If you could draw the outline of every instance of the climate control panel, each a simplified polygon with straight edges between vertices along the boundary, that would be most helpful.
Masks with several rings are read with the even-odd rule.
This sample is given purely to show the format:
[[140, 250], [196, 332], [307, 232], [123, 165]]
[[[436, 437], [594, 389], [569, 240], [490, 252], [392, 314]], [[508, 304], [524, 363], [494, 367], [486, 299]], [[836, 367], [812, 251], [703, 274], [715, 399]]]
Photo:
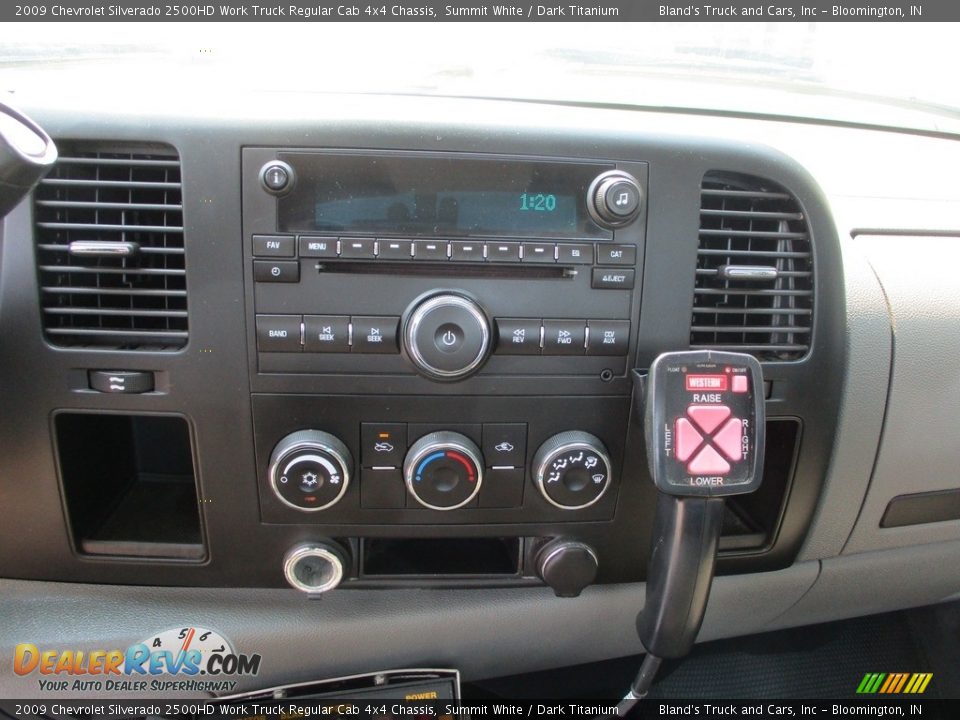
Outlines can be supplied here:
[[[603, 397], [539, 398], [458, 397], [357, 398], [350, 396], [286, 396], [254, 395], [258, 453], [264, 459], [260, 511], [265, 522], [356, 525], [518, 523], [593, 521], [611, 518], [616, 505], [628, 413], [627, 399]], [[465, 414], [480, 422], [461, 422]]]

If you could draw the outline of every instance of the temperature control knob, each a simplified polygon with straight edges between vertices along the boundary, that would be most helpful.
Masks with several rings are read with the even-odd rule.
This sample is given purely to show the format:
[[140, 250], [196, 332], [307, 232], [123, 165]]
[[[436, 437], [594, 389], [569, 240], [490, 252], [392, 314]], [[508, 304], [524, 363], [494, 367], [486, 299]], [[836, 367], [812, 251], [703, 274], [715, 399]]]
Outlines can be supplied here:
[[288, 506], [305, 511], [317, 511], [331, 507], [342, 498], [348, 487], [353, 462], [348, 448], [335, 436], [317, 430], [302, 430], [286, 436], [277, 444], [272, 453], [268, 472], [270, 485], [279, 499]]
[[613, 228], [622, 227], [635, 219], [641, 211], [643, 200], [643, 191], [638, 181], [632, 176], [624, 172], [614, 170], [602, 174], [595, 179], [588, 190], [587, 205], [591, 215], [602, 227]]
[[404, 474], [407, 487], [410, 493], [421, 505], [434, 510], [450, 510], [463, 507], [476, 497], [481, 485], [483, 465], [479, 448], [468, 438], [461, 434], [447, 431], [438, 431], [424, 436], [412, 445], [407, 454], [404, 465]]
[[569, 431], [555, 435], [542, 444], [533, 459], [534, 482], [546, 500], [553, 505], [564, 510], [582, 509], [594, 504], [604, 495], [611, 482], [611, 464], [605, 447], [597, 437], [583, 431]]

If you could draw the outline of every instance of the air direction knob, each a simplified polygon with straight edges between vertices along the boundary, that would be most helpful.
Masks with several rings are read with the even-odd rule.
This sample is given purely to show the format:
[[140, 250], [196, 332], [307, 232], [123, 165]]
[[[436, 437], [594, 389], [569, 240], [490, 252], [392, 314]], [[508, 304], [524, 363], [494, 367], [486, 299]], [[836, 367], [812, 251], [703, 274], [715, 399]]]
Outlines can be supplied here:
[[541, 445], [533, 459], [534, 481], [544, 498], [551, 504], [563, 510], [575, 510], [585, 508], [597, 502], [609, 488], [611, 481], [611, 466], [608, 454], [603, 444], [597, 437], [582, 431], [568, 431], [553, 436]]

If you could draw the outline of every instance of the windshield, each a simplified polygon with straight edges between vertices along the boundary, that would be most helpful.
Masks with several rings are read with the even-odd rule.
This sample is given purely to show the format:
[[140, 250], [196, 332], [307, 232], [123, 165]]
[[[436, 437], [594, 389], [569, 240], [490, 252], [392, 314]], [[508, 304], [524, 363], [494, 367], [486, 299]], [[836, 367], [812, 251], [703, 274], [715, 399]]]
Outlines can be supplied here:
[[960, 84], [955, 82], [955, 68], [960, 66], [960, 46], [952, 23], [664, 23], [300, 23], [85, 23], [81, 26], [55, 23], [19, 24], [0, 41], [0, 90], [79, 89], [95, 81], [124, 83], [128, 75], [141, 76], [146, 65], [186, 91], [245, 90], [412, 94], [500, 98], [633, 107], [701, 110], [834, 120], [935, 131], [960, 132]]

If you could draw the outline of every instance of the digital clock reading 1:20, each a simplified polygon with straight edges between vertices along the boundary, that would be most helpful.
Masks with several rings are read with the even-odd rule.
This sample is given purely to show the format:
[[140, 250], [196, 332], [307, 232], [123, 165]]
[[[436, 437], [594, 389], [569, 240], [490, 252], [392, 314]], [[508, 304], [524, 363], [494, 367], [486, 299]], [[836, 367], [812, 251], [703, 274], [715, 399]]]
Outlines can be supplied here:
[[550, 212], [556, 210], [557, 204], [557, 199], [554, 194], [534, 193], [522, 193], [520, 197], [520, 210], [525, 211]]

